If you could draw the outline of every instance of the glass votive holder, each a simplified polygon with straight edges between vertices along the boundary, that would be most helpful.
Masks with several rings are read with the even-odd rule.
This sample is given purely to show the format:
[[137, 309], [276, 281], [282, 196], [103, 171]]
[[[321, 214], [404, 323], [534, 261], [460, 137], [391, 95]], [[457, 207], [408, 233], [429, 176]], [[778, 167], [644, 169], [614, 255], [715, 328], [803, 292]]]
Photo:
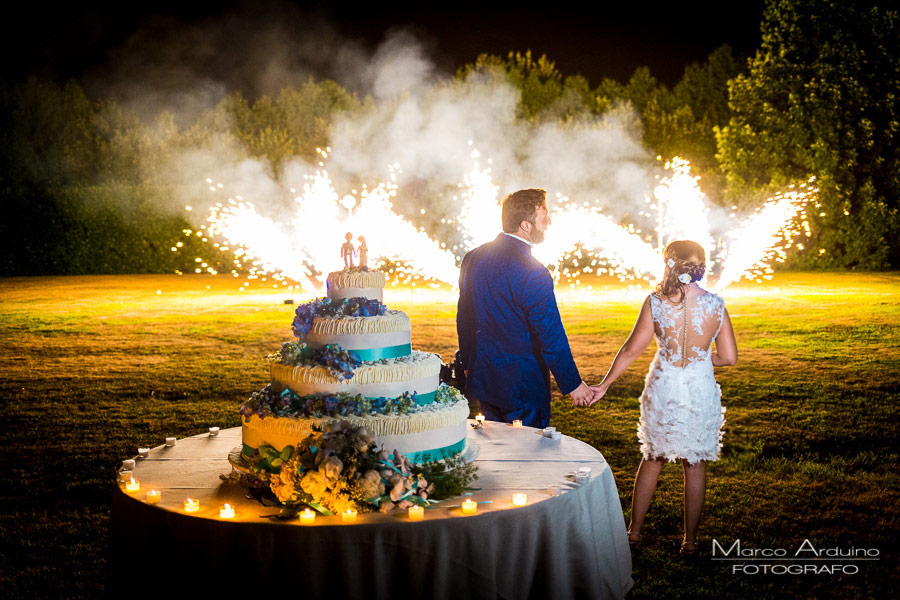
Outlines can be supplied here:
[[209, 436], [211, 437], [215, 437], [219, 435], [220, 429], [219, 427], [209, 427]]
[[149, 455], [150, 449], [148, 448], [138, 448], [138, 453], [141, 459], [142, 458], [147, 458]]
[[129, 471], [133, 471], [135, 467], [135, 460], [133, 459], [127, 459], [122, 461], [122, 469], [125, 470]]
[[356, 523], [358, 516], [358, 511], [349, 509], [341, 513], [342, 522], [349, 523]]
[[174, 437], [167, 437], [165, 441], [165, 445], [168, 447], [172, 447], [176, 445], [176, 438]]
[[527, 503], [527, 495], [524, 493], [515, 493], [512, 498], [512, 502], [514, 506], [525, 506]]
[[161, 500], [161, 492], [157, 490], [149, 490], [147, 494], [146, 500], [148, 504], [159, 504]]
[[477, 503], [470, 499], [466, 499], [462, 504], [462, 513], [468, 515], [477, 514]]
[[512, 427], [517, 428], [521, 428], [523, 425], [522, 420], [513, 420], [512, 425]]
[[418, 505], [414, 505], [409, 507], [408, 512], [408, 516], [411, 521], [420, 521], [424, 519], [424, 508]]
[[184, 505], [184, 511], [190, 513], [197, 512], [200, 508], [200, 504], [199, 500], [195, 500], [191, 498], [186, 498]]
[[301, 525], [311, 525], [315, 523], [316, 513], [307, 508], [303, 512], [299, 514], [300, 520]]
[[230, 504], [226, 503], [220, 508], [219, 514], [220, 518], [225, 519], [231, 519], [235, 517], [235, 512], [233, 507]]

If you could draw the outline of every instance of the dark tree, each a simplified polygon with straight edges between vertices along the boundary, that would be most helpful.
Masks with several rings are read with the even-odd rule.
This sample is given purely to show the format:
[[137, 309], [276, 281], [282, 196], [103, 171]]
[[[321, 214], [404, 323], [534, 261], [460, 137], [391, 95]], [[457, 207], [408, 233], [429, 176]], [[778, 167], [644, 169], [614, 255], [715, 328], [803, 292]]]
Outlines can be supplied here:
[[749, 73], [735, 77], [730, 86], [731, 120], [718, 133], [719, 157], [728, 178], [728, 194], [736, 204], [758, 197], [761, 192], [815, 175], [820, 189], [820, 205], [809, 211], [814, 247], [795, 260], [802, 267], [879, 269], [900, 267], [900, 220], [897, 201], [900, 194], [900, 19], [896, 10], [888, 10], [871, 1], [843, 2], [836, 0], [771, 0], [766, 7], [762, 27], [762, 45], [749, 63]]

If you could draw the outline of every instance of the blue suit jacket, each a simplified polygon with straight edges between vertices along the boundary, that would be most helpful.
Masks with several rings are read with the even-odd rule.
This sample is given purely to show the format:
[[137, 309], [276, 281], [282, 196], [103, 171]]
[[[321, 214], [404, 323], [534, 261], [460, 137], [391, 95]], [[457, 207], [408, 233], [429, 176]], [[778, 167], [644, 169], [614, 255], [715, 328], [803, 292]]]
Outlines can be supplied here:
[[486, 416], [505, 421], [522, 418], [527, 426], [545, 426], [549, 420], [551, 390], [549, 373], [552, 372], [563, 394], [568, 394], [580, 385], [581, 379], [573, 359], [556, 303], [552, 278], [547, 268], [532, 257], [529, 244], [501, 233], [496, 239], [473, 250], [465, 256], [461, 266], [457, 326], [462, 363], [468, 371], [466, 392], [484, 405]]

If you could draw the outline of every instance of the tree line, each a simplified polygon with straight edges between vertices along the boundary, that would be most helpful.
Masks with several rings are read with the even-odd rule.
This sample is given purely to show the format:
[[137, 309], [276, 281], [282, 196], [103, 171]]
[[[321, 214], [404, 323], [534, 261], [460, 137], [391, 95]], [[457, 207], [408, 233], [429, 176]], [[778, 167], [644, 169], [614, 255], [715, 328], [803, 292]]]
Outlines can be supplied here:
[[[548, 57], [515, 52], [502, 56], [484, 54], [458, 70], [455, 77], [461, 81], [475, 73], [504, 79], [520, 91], [516, 118], [526, 125], [557, 121], [577, 125], [630, 106], [645, 145], [660, 156], [688, 158], [712, 200], [751, 208], [784, 186], [816, 176], [819, 193], [818, 205], [808, 212], [812, 238], [806, 248], [789, 255], [789, 267], [836, 269], [897, 269], [900, 259], [900, 16], [874, 2], [841, 3], [836, 0], [769, 0], [763, 14], [761, 46], [749, 57], [737, 57], [726, 45], [714, 51], [704, 62], [688, 66], [676, 85], [667, 87], [642, 66], [625, 83], [607, 78], [593, 85], [581, 75], [562, 75]], [[0, 275], [173, 272], [190, 268], [192, 238], [183, 238], [182, 230], [190, 227], [181, 216], [156, 209], [174, 191], [160, 168], [183, 149], [225, 144], [238, 156], [262, 159], [276, 177], [290, 158], [316, 159], [316, 149], [329, 145], [330, 129], [337, 114], [372, 110], [374, 99], [358, 97], [332, 81], [312, 81], [284, 89], [278, 96], [249, 99], [234, 91], [192, 123], [179, 123], [167, 112], [150, 124], [108, 99], [91, 99], [75, 81], [62, 85], [35, 79], [0, 89], [0, 187], [7, 217], [0, 221]], [[181, 240], [189, 251], [175, 254], [169, 249]]]

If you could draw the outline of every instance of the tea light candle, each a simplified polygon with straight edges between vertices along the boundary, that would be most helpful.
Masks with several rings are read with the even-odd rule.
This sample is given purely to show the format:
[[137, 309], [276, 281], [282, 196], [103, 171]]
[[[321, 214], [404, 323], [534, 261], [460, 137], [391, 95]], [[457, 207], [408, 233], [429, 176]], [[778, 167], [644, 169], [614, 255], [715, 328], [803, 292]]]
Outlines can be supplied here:
[[147, 458], [149, 455], [150, 449], [148, 448], [138, 448], [138, 453], [141, 458]]
[[542, 434], [546, 437], [551, 437], [554, 432], [556, 431], [556, 427], [547, 427], [542, 430]]
[[580, 472], [576, 474], [575, 479], [576, 483], [580, 485], [589, 482], [590, 478], [590, 473]]
[[476, 514], [477, 510], [477, 503], [470, 499], [466, 499], [462, 504], [462, 513], [467, 515]]
[[300, 523], [304, 525], [312, 525], [315, 521], [316, 513], [307, 508], [299, 515], [300, 519]]
[[126, 483], [125, 487], [126, 491], [130, 493], [137, 492], [140, 490], [140, 486], [139, 482], [132, 477], [129, 482]]
[[147, 494], [147, 504], [158, 504], [161, 500], [161, 492], [156, 490], [150, 490]]
[[133, 459], [125, 459], [127, 460], [123, 460], [123, 468], [124, 470], [133, 471], [135, 467], [135, 460]]
[[521, 428], [523, 425], [521, 420], [513, 420], [512, 425], [515, 428]]
[[553, 431], [550, 436], [552, 440], [557, 441], [561, 440], [561, 433], [559, 432]]
[[220, 508], [219, 517], [225, 519], [229, 519], [234, 518], [235, 514], [234, 508], [230, 504], [226, 503], [223, 507]]
[[220, 429], [219, 427], [209, 427], [209, 435], [210, 437], [214, 437], [218, 436]]
[[349, 523], [356, 523], [357, 521], [358, 511], [350, 509], [348, 509], [341, 513], [342, 522]]
[[408, 512], [409, 519], [412, 521], [420, 521], [424, 519], [424, 508], [418, 505], [414, 505], [409, 507]]
[[512, 501], [514, 506], [523, 506], [527, 504], [527, 495], [524, 493], [513, 493]]
[[551, 497], [556, 497], [560, 495], [560, 486], [556, 485], [553, 485], [549, 486], [548, 491]]
[[200, 507], [199, 500], [195, 500], [187, 497], [184, 504], [184, 508], [185, 512], [195, 512], [199, 511]]
[[480, 413], [475, 417], [476, 423], [483, 427], [485, 422], [485, 417], [483, 414]]
[[172, 447], [176, 445], [176, 438], [174, 437], [167, 437], [166, 440], [165, 445], [169, 447]]
[[120, 481], [128, 483], [133, 477], [133, 471], [131, 470], [121, 470], [120, 472], [119, 470], [120, 477]]

